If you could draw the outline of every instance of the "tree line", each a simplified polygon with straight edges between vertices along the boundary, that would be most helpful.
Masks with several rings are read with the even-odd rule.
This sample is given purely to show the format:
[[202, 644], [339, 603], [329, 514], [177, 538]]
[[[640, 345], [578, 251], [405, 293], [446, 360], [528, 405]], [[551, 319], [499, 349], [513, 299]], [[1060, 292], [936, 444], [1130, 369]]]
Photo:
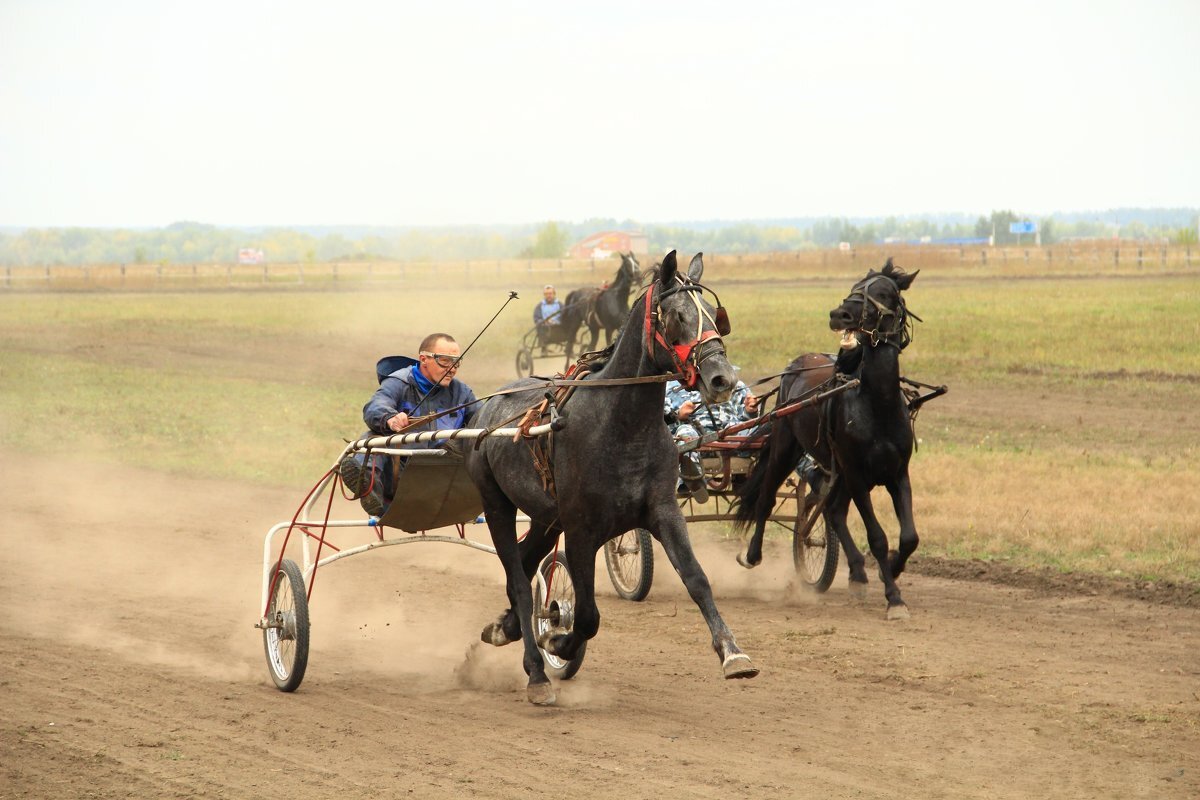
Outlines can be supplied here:
[[[1011, 222], [1037, 222], [1041, 243], [1048, 245], [1071, 239], [1119, 239], [1190, 244], [1197, 242], [1196, 209], [1173, 209], [1170, 214], [1102, 213], [1033, 219], [1006, 209], [978, 219], [899, 217], [876, 219], [824, 218], [770, 221], [680, 223], [672, 225], [641, 225], [632, 220], [593, 219], [578, 223], [554, 222], [527, 225], [381, 229], [225, 228], [194, 222], [180, 222], [154, 229], [36, 228], [0, 233], [0, 264], [12, 266], [48, 266], [102, 264], [193, 264], [234, 262], [241, 248], [262, 249], [270, 262], [291, 263], [358, 261], [472, 260], [563, 257], [573, 242], [603, 230], [640, 230], [646, 235], [651, 254], [673, 249], [734, 254], [790, 251], [838, 246], [843, 241], [853, 246], [894, 241], [909, 242], [989, 239], [997, 246], [1017, 244], [1018, 236], [1009, 232]], [[1027, 234], [1020, 241], [1032, 244]]]

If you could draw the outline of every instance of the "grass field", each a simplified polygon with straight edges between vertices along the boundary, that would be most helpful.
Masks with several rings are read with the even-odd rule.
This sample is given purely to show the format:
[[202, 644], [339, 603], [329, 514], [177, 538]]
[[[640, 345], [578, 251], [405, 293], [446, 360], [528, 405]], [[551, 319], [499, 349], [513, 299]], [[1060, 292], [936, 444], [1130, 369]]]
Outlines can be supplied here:
[[[1186, 272], [1097, 269], [1080, 262], [1049, 275], [1007, 274], [1003, 268], [898, 262], [907, 269], [925, 267], [909, 293], [909, 307], [923, 318], [901, 364], [908, 378], [950, 385], [950, 393], [923, 409], [916, 425], [920, 444], [912, 469], [921, 553], [1009, 560], [1013, 564], [1200, 583], [1200, 279]], [[512, 379], [516, 342], [530, 326], [530, 311], [545, 275], [497, 270], [485, 279], [340, 291], [301, 288], [184, 292], [0, 292], [0, 446], [9, 454], [35, 450], [62, 453], [67, 475], [73, 451], [185, 475], [230, 476], [306, 489], [361, 426], [360, 409], [374, 387], [373, 363], [382, 355], [411, 352], [426, 331], [447, 329], [465, 346], [505, 301], [507, 287], [521, 292], [470, 352], [461, 374], [481, 395]], [[735, 269], [719, 259], [706, 276], [729, 309], [735, 331], [726, 344], [746, 381], [779, 371], [797, 352], [836, 348], [827, 315], [865, 270], [863, 263], [832, 263], [796, 279], [785, 262], [758, 261]]]

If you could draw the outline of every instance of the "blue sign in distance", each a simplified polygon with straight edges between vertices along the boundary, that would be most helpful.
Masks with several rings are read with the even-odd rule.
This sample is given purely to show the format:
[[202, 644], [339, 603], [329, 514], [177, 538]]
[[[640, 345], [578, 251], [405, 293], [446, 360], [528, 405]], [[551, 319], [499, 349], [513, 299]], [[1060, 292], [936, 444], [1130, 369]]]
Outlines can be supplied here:
[[1037, 230], [1037, 226], [1035, 222], [1014, 222], [1010, 223], [1010, 233], [1015, 234], [1034, 234]]

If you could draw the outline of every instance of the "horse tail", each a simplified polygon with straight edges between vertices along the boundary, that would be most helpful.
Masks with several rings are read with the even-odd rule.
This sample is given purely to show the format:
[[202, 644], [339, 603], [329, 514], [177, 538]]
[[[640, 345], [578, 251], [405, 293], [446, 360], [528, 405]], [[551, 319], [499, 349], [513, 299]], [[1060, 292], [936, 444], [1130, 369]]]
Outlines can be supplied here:
[[803, 449], [786, 422], [776, 420], [770, 427], [770, 431], [763, 438], [757, 461], [738, 491], [734, 504], [734, 529], [743, 532], [759, 521], [759, 517], [769, 515], [773, 501], [764, 514], [759, 508], [763, 497], [768, 495], [773, 497], [791, 469], [799, 462]]

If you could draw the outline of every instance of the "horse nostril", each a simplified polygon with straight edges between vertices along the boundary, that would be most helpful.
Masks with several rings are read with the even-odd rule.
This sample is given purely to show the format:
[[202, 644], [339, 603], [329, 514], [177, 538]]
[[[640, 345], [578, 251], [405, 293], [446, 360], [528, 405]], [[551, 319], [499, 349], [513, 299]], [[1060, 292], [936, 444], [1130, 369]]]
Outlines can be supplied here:
[[728, 388], [731, 388], [732, 385], [728, 378], [719, 375], [714, 377], [711, 383], [714, 390], [718, 391], [723, 391]]
[[846, 309], [835, 309], [830, 312], [830, 322], [831, 328], [838, 328], [849, 324], [853, 321], [851, 315]]

